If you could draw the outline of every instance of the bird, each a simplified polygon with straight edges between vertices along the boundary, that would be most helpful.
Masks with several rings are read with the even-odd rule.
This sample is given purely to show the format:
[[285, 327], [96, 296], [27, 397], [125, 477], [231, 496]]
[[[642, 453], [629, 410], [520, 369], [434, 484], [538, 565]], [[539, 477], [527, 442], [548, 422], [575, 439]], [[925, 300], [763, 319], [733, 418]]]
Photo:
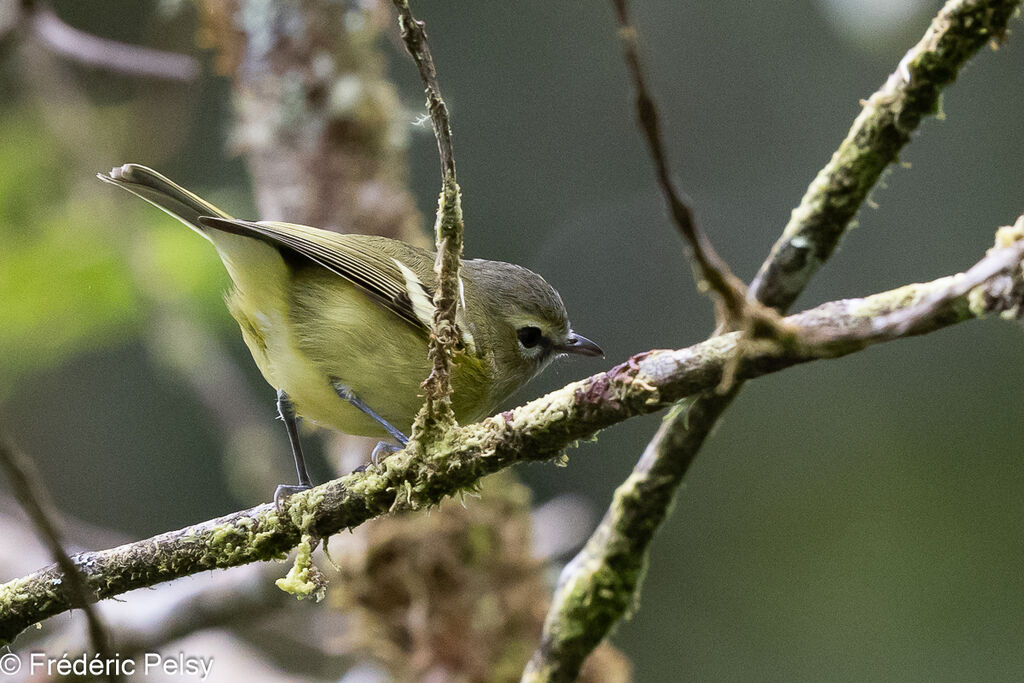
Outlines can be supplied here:
[[[97, 175], [99, 179], [133, 193], [184, 223], [214, 246], [233, 282], [225, 301], [262, 376], [276, 392], [277, 411], [286, 426], [299, 484], [277, 486], [274, 502], [312, 486], [298, 434], [298, 419], [349, 434], [395, 440], [397, 446], [383, 439], [373, 451], [373, 463], [381, 452], [396, 451], [408, 443], [406, 434], [423, 402], [420, 384], [432, 368], [427, 352], [434, 311], [435, 253], [404, 242], [380, 236], [341, 233], [298, 224], [236, 219], [147, 166], [129, 163]], [[539, 275], [520, 265], [484, 259], [462, 260], [456, 318], [458, 345], [451, 370], [452, 408], [459, 423], [471, 423], [486, 416], [557, 357], [568, 355], [604, 356], [598, 344], [572, 330], [561, 295]]]

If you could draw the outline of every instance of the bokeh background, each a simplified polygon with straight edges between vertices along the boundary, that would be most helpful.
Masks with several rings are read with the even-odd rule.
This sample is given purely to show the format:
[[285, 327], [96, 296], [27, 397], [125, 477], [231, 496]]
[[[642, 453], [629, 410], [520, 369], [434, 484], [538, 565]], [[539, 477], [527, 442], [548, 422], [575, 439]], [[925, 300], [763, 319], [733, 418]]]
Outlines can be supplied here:
[[[654, 546], [639, 608], [612, 638], [633, 659], [637, 680], [1017, 680], [1024, 676], [1024, 333], [1014, 325], [993, 319], [787, 371], [749, 384], [703, 450]], [[214, 73], [212, 55], [195, 46], [196, 14], [189, 3], [130, 0], [53, 0], [55, 12], [71, 25], [108, 38], [194, 54], [202, 63], [201, 77], [186, 86], [73, 65], [8, 35], [0, 49], [0, 426], [34, 457], [63, 513], [137, 539], [264, 501], [271, 491], [243, 487], [246, 444], [227, 443], [191, 387], [173, 371], [175, 354], [204, 354], [203, 347], [181, 347], [157, 310], [168, 301], [227, 349], [255, 401], [241, 405], [277, 445], [271, 390], [258, 375], [220, 298], [229, 282], [212, 248], [164, 215], [94, 180], [93, 174], [128, 161], [147, 163], [241, 217], [256, 214], [245, 167], [231, 147], [231, 83]], [[577, 330], [601, 343], [609, 358], [562, 361], [514, 398], [520, 402], [648, 349], [686, 346], [708, 335], [712, 306], [694, 289], [682, 243], [667, 220], [634, 119], [612, 13], [607, 3], [529, 1], [513, 3], [421, 3], [453, 122], [467, 225], [467, 255], [519, 262], [542, 273], [562, 292]], [[635, 3], [634, 16], [676, 173], [711, 241], [744, 280], [752, 277], [814, 174], [828, 159], [866, 99], [922, 34], [941, 2], [850, 0], [690, 3], [650, 0]], [[1019, 18], [1006, 45], [980, 53], [942, 98], [942, 117], [926, 121], [834, 257], [799, 300], [797, 309], [940, 276], [968, 268], [1024, 207], [1023, 36]], [[599, 516], [659, 423], [654, 416], [614, 427], [569, 452], [568, 466], [536, 465], [519, 469], [539, 504], [571, 493]], [[436, 148], [428, 127], [415, 124], [423, 97], [413, 65], [393, 43], [384, 45], [408, 123], [410, 186], [424, 215], [432, 214], [438, 187]], [[291, 480], [290, 458], [284, 450], [265, 480]], [[331, 468], [320, 458], [313, 466], [323, 478]]]

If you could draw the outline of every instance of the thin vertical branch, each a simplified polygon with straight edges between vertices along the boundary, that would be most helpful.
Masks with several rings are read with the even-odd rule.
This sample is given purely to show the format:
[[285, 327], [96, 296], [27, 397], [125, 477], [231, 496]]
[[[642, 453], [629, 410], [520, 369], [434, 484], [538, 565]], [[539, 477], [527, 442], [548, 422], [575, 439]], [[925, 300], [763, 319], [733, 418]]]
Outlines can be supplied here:
[[[36, 528], [38, 535], [49, 549], [63, 575], [68, 604], [73, 608], [80, 608], [86, 616], [90, 639], [96, 654], [105, 661], [114, 661], [107, 630], [93, 605], [97, 598], [91, 592], [83, 575], [65, 549], [57, 523], [58, 513], [30, 459], [12, 446], [0, 434], [0, 465], [6, 473], [12, 492]], [[111, 680], [120, 680], [116, 674], [111, 673], [107, 676]]]
[[448, 110], [441, 94], [433, 59], [423, 24], [413, 16], [407, 0], [393, 0], [399, 12], [399, 21], [403, 42], [416, 64], [427, 95], [427, 106], [439, 150], [442, 182], [435, 226], [437, 255], [435, 266], [437, 286], [434, 296], [434, 312], [429, 354], [433, 368], [423, 384], [427, 399], [425, 410], [417, 420], [417, 428], [427, 427], [434, 423], [442, 425], [455, 423], [450, 401], [450, 375], [452, 358], [458, 347], [459, 337], [456, 327], [456, 314], [460, 299], [460, 274], [464, 227], [460, 191], [457, 180]]
[[425, 31], [425, 23], [413, 16], [407, 0], [393, 0], [399, 12], [399, 24], [403, 41], [407, 50], [415, 62], [427, 95], [427, 107], [437, 143], [440, 160], [442, 180], [450, 175], [454, 178], [456, 174], [451, 131], [447, 107], [441, 95], [435, 64]]

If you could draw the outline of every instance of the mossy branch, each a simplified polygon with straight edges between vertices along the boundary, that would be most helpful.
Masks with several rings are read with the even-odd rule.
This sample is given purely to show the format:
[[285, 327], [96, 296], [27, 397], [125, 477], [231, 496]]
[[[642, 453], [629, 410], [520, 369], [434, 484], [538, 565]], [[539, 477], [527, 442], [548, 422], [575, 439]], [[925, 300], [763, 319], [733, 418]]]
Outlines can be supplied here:
[[863, 109], [829, 162], [811, 183], [770, 254], [751, 284], [750, 293], [764, 304], [782, 310], [788, 309], [813, 275], [830, 256], [855, 215], [886, 168], [895, 161], [924, 117], [937, 113], [942, 90], [956, 79], [960, 68], [983, 47], [1005, 39], [1009, 21], [1020, 6], [1020, 0], [950, 0], [935, 17], [921, 40], [909, 50], [882, 87], [863, 103]]
[[[356, 472], [289, 498], [283, 515], [267, 504], [105, 551], [81, 553], [73, 557], [95, 599], [103, 599], [198, 572], [285, 557], [309, 533], [321, 539], [395, 510], [429, 508], [451, 494], [474, 487], [482, 477], [521, 461], [547, 460], [559, 456], [566, 447], [628, 418], [657, 411], [681, 399], [716, 386], [735, 351], [740, 333], [734, 331], [680, 350], [658, 350], [639, 354], [603, 373], [573, 383], [522, 406], [460, 429], [448, 440], [424, 445], [424, 453], [400, 452], [363, 472]], [[857, 299], [830, 302], [784, 320], [818, 343], [808, 348], [768, 349], [745, 356], [738, 369], [738, 378], [749, 379], [816, 359], [838, 357], [893, 338], [892, 327], [877, 328], [878, 318], [905, 325], [905, 315], [919, 316], [904, 330], [906, 335], [922, 334], [988, 313], [1020, 306], [1024, 293], [1021, 276], [1024, 240], [1016, 239], [990, 253], [967, 273]], [[61, 569], [54, 565], [0, 586], [0, 644], [7, 643], [28, 626], [72, 608], [74, 600]], [[1014, 273], [1009, 286], [1007, 271]]]
[[[748, 291], [749, 297], [782, 312], [789, 308], [817, 270], [828, 259], [885, 168], [892, 164], [923, 118], [937, 111], [941, 90], [954, 81], [960, 68], [989, 41], [1004, 39], [1008, 24], [1021, 1], [952, 0], [940, 11], [921, 40], [906, 55], [884, 85], [871, 96], [831, 160], [814, 179]], [[564, 572], [550, 609], [541, 642], [523, 677], [528, 681], [572, 680], [587, 656], [634, 604], [653, 534], [666, 516], [676, 491], [705, 439], [742, 386], [733, 383], [727, 393], [710, 392], [668, 415], [628, 479], [617, 490], [606, 515], [585, 546]]]
[[451, 386], [450, 379], [452, 358], [459, 345], [456, 317], [461, 298], [460, 270], [463, 247], [463, 222], [460, 191], [457, 180], [448, 109], [441, 95], [435, 66], [423, 22], [413, 17], [407, 0], [393, 0], [398, 11], [402, 40], [417, 66], [427, 97], [426, 104], [437, 143], [440, 161], [442, 181], [435, 226], [437, 256], [435, 266], [438, 284], [434, 297], [434, 310], [429, 351], [432, 369], [423, 384], [427, 401], [414, 426], [414, 437], [425, 432], [439, 436], [441, 427], [453, 425], [455, 421], [450, 401]]

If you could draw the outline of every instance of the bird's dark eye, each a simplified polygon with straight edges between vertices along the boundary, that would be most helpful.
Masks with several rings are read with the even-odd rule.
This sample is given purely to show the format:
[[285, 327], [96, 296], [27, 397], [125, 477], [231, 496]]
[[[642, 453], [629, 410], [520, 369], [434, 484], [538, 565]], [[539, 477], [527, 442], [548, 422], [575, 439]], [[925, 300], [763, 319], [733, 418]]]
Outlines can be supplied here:
[[539, 328], [534, 326], [528, 326], [517, 329], [517, 336], [520, 344], [525, 348], [533, 348], [540, 344], [543, 338], [543, 334]]

